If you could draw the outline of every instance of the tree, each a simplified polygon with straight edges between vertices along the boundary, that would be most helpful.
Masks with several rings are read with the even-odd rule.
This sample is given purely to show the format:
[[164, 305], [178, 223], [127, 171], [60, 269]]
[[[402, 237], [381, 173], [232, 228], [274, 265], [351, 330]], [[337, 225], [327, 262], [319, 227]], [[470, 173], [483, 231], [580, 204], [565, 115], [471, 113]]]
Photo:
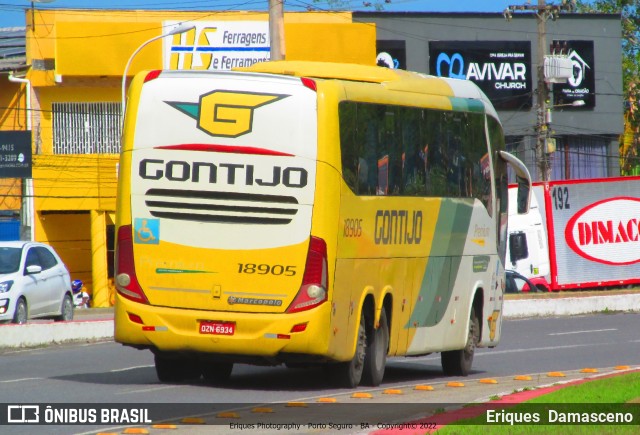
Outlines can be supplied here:
[[621, 174], [626, 175], [639, 175], [640, 165], [640, 113], [639, 109], [640, 89], [640, 0], [597, 0], [585, 1], [577, 1], [577, 11], [581, 13], [620, 13], [622, 22], [622, 42], [623, 60], [622, 64], [624, 97], [625, 103], [625, 130], [620, 140]]

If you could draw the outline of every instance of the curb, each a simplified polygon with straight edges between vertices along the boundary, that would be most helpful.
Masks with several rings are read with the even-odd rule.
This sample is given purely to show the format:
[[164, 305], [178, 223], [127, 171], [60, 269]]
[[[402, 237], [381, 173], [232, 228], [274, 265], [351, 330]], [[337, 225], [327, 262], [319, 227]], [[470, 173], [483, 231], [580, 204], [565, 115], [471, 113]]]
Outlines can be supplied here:
[[546, 316], [565, 316], [587, 314], [606, 311], [615, 312], [640, 312], [640, 294], [627, 294], [623, 295], [571, 297], [530, 300], [532, 299], [505, 300], [503, 307], [503, 312], [504, 318], [518, 318]]
[[0, 348], [12, 348], [35, 347], [44, 345], [65, 343], [75, 341], [89, 341], [105, 339], [113, 339], [114, 335], [114, 329], [113, 320], [88, 320], [86, 321], [31, 323], [20, 325], [3, 325], [0, 335]]

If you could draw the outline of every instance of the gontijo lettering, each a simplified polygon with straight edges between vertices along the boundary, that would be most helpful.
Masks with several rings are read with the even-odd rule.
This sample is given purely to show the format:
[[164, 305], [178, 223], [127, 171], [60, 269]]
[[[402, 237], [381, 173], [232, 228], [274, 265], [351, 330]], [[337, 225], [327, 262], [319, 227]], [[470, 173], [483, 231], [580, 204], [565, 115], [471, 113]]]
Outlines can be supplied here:
[[258, 173], [256, 177], [256, 166], [230, 163], [192, 162], [176, 160], [167, 161], [156, 159], [142, 159], [139, 165], [139, 176], [144, 179], [156, 180], [165, 179], [171, 181], [182, 182], [189, 181], [197, 183], [203, 181], [211, 184], [224, 183], [229, 185], [242, 184], [249, 186], [253, 185], [274, 187], [282, 184], [287, 187], [298, 188], [306, 187], [308, 180], [308, 173], [304, 168], [275, 166], [266, 169], [258, 167]]
[[375, 218], [375, 244], [420, 244], [422, 235], [422, 225], [423, 219], [421, 210], [410, 211], [408, 210], [377, 210]]

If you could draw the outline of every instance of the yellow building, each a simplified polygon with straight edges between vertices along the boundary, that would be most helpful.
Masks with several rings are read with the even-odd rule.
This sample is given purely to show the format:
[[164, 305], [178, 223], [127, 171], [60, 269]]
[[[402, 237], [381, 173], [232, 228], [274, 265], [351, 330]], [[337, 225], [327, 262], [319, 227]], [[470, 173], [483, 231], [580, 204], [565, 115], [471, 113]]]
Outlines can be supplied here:
[[[26, 68], [0, 72], [0, 131], [32, 131], [32, 179], [21, 179], [0, 178], [0, 210], [21, 210], [23, 237], [51, 244], [57, 250], [70, 270], [72, 279], [81, 279], [93, 296], [94, 306], [110, 306], [113, 302], [113, 254], [114, 218], [122, 102], [122, 77], [130, 58], [138, 49], [127, 70], [127, 78], [143, 69], [228, 69], [235, 66], [244, 66], [269, 57], [268, 14], [263, 12], [239, 12], [233, 13], [199, 12], [84, 10], [36, 10], [26, 12]], [[375, 25], [352, 23], [351, 13], [284, 13], [285, 59], [345, 62], [375, 65]], [[161, 37], [180, 23], [194, 28], [172, 36]], [[139, 47], [155, 37], [159, 39]]]

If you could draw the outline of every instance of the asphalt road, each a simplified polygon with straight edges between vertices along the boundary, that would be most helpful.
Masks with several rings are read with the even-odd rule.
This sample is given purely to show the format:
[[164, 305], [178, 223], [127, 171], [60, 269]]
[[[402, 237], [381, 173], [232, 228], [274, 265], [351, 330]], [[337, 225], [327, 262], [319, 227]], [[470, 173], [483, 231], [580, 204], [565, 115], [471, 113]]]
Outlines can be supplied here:
[[[161, 384], [156, 377], [151, 353], [124, 347], [111, 341], [57, 346], [28, 350], [5, 350], [0, 353], [0, 403], [9, 404], [39, 403], [97, 404], [172, 404], [160, 410], [163, 419], [204, 414], [214, 415], [223, 410], [244, 410], [290, 402], [314, 403], [321, 399], [330, 399], [343, 404], [358, 403], [351, 395], [356, 392], [371, 396], [366, 403], [392, 404], [384, 409], [398, 418], [398, 411], [393, 404], [401, 404], [406, 413], [412, 411], [408, 404], [429, 404], [433, 407], [484, 400], [495, 394], [502, 394], [527, 386], [550, 384], [558, 380], [547, 377], [549, 372], [562, 371], [569, 378], [584, 376], [578, 370], [585, 368], [610, 368], [621, 365], [640, 366], [640, 338], [637, 334], [640, 314], [598, 314], [573, 317], [508, 320], [503, 323], [503, 339], [496, 349], [480, 349], [476, 354], [473, 373], [467, 378], [447, 378], [442, 375], [439, 354], [415, 358], [391, 358], [381, 388], [336, 389], [328, 386], [321, 369], [288, 369], [284, 367], [259, 367], [240, 365], [235, 367], [229, 384], [223, 387], [209, 386], [199, 381], [177, 384]], [[1, 433], [52, 433], [109, 432], [106, 428], [95, 426], [3, 426]], [[514, 375], [532, 375], [530, 383], [513, 383]], [[431, 386], [437, 393], [413, 390], [416, 385]], [[463, 382], [466, 388], [447, 388], [447, 383], [453, 381]], [[497, 384], [489, 385], [480, 383], [480, 379], [493, 379]], [[351, 418], [356, 410], [345, 408], [342, 412]], [[368, 406], [378, 415], [383, 415], [383, 409]]]

